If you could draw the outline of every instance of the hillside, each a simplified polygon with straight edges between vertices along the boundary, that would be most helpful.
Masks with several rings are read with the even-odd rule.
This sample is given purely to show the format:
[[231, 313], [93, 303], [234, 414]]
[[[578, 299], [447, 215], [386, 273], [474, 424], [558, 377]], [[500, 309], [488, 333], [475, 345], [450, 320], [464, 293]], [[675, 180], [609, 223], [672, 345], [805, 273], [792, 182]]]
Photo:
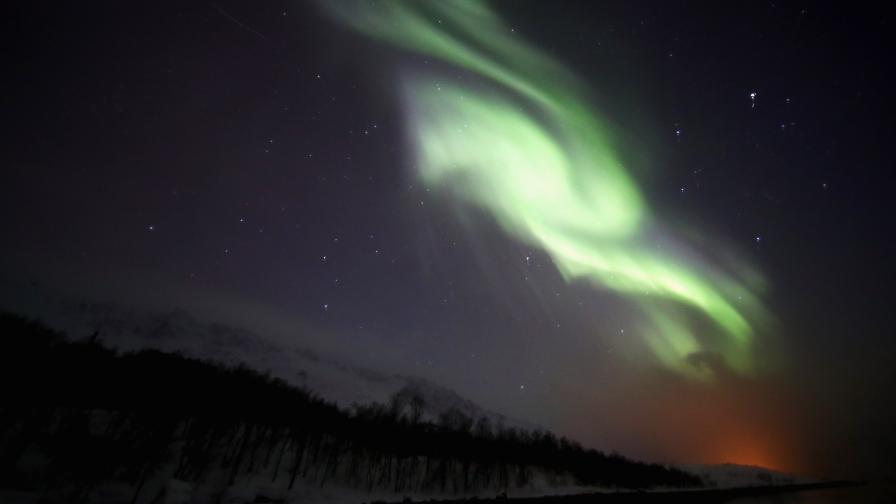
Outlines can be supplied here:
[[347, 409], [321, 399], [312, 392], [242, 366], [233, 367], [153, 350], [120, 354], [95, 341], [73, 342], [37, 323], [5, 314], [0, 323], [6, 350], [0, 358], [0, 382], [5, 401], [0, 443], [0, 487], [6, 490], [41, 493], [53, 499], [101, 502], [104, 495], [127, 496], [133, 502], [157, 502], [185, 490], [194, 501], [215, 501], [263, 482], [267, 498], [292, 499], [290, 491], [312, 486], [397, 495], [478, 495], [528, 489], [536, 485], [628, 488], [683, 487], [700, 485], [700, 479], [680, 470], [642, 463], [584, 448], [573, 441], [546, 433], [495, 425], [486, 417], [473, 418], [460, 409], [450, 408], [431, 420], [423, 417], [424, 399], [415, 394], [397, 394], [389, 405], [374, 403]]
[[493, 423], [534, 430], [543, 428], [538, 424], [488, 409], [440, 383], [418, 375], [372, 367], [370, 362], [360, 362], [351, 355], [315, 342], [310, 334], [288, 334], [277, 337], [245, 327], [234, 321], [204, 318], [193, 311], [163, 307], [138, 307], [71, 294], [59, 289], [52, 289], [34, 281], [15, 279], [0, 275], [0, 305], [9, 311], [40, 320], [53, 329], [66, 333], [76, 340], [88, 338], [94, 333], [104, 345], [126, 352], [153, 349], [200, 359], [210, 359], [229, 366], [245, 366], [268, 373], [292, 385], [308, 388], [342, 407], [349, 408], [354, 404], [385, 403], [396, 393], [421, 395], [425, 401], [424, 416], [432, 420], [452, 407], [474, 417], [487, 416]]

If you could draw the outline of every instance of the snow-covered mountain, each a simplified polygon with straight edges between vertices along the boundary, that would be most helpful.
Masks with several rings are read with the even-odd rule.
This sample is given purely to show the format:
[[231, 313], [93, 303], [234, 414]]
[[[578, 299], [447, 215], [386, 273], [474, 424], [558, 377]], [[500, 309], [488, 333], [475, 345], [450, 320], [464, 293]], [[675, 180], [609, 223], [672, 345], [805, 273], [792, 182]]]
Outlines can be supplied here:
[[334, 354], [324, 350], [308, 347], [298, 338], [294, 341], [270, 338], [251, 329], [203, 319], [183, 309], [163, 310], [140, 309], [113, 302], [102, 302], [78, 298], [32, 283], [12, 282], [8, 280], [0, 281], [0, 309], [37, 319], [77, 340], [95, 337], [105, 345], [125, 352], [150, 348], [233, 365], [243, 364], [278, 377], [294, 385], [306, 387], [323, 398], [344, 407], [374, 403], [388, 403], [393, 395], [404, 401], [416, 397], [422, 400], [424, 419], [436, 419], [446, 411], [454, 409], [473, 419], [487, 417], [494, 426], [500, 424], [533, 430], [540, 427], [535, 424], [510, 418], [482, 407], [452, 390], [425, 378], [368, 367], [352, 362], [351, 356]]

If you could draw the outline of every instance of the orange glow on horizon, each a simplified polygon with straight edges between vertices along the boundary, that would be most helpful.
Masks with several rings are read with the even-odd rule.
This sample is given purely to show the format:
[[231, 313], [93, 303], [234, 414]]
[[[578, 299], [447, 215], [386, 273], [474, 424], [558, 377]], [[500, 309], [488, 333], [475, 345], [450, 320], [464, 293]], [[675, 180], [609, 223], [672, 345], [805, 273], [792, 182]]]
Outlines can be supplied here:
[[754, 442], [750, 440], [743, 440], [745, 441], [732, 443], [730, 446], [723, 447], [722, 453], [717, 459], [709, 462], [713, 464], [735, 464], [739, 465], [760, 467], [773, 470], [786, 472], [788, 469], [780, 464], [776, 457], [772, 455], [759, 443]]
[[[630, 451], [631, 457], [673, 464], [731, 464], [759, 467], [793, 475], [816, 475], [817, 470], [812, 460], [806, 458], [805, 429], [799, 398], [778, 383], [760, 379], [744, 380], [730, 378], [710, 384], [695, 384], [680, 380], [668, 379], [668, 375], [643, 375], [621, 383], [613, 396], [590, 403], [592, 410], [584, 412], [583, 419], [598, 417], [602, 420], [594, 438], [586, 441], [595, 446]], [[606, 415], [607, 409], [612, 409], [615, 415]], [[630, 390], [642, 391], [635, 396]]]

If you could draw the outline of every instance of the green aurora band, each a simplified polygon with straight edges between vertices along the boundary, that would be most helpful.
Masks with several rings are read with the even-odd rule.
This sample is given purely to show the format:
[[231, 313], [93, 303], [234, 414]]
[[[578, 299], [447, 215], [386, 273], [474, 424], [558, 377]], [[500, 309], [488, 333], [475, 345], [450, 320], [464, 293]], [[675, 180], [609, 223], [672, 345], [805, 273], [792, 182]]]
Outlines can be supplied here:
[[[371, 37], [454, 66], [482, 80], [482, 86], [451, 84], [449, 79], [436, 79], [421, 72], [405, 72], [405, 99], [419, 177], [429, 188], [441, 190], [489, 213], [509, 235], [547, 252], [566, 281], [583, 280], [629, 297], [644, 313], [640, 334], [662, 364], [693, 378], [710, 379], [714, 370], [699, 364], [699, 355], [721, 354], [730, 368], [745, 375], [753, 370], [750, 346], [763, 310], [755, 294], [761, 281], [743, 265], [738, 276], [687, 258], [696, 255], [658, 251], [652, 244], [663, 232], [645, 204], [644, 197], [616, 154], [609, 129], [585, 102], [580, 85], [569, 71], [521, 41], [492, 10], [477, 0], [421, 2], [378, 1], [322, 2], [323, 7], [342, 22]], [[698, 318], [714, 322], [700, 325]]]

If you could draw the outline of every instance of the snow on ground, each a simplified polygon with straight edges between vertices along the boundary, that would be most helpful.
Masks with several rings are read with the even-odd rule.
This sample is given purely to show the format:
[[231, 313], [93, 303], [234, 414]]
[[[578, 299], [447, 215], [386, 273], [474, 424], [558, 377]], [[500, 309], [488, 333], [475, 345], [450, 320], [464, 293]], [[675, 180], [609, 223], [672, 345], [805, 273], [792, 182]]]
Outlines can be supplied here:
[[[168, 471], [159, 471], [155, 477], [147, 480], [136, 504], [178, 504], [201, 503], [238, 504], [268, 502], [288, 504], [323, 504], [368, 503], [376, 501], [396, 502], [408, 498], [416, 501], [457, 499], [462, 497], [495, 498], [501, 493], [494, 490], [471, 492], [466, 494], [445, 492], [391, 492], [381, 489], [367, 490], [342, 486], [331, 483], [322, 486], [316, 481], [298, 479], [292, 489], [288, 489], [286, 478], [281, 477], [273, 483], [268, 475], [239, 476], [234, 486], [226, 486], [228, 469], [220, 469], [206, 476], [200, 485], [162, 476]], [[525, 487], [508, 489], [505, 496], [512, 498], [589, 493], [612, 490], [604, 488], [579, 486], [562, 483], [556, 486], [549, 485], [544, 478], [536, 474], [531, 484]], [[71, 492], [20, 492], [0, 490], [0, 502], [7, 504], [52, 504], [71, 501]], [[119, 483], [101, 483], [93, 489], [88, 500], [92, 504], [115, 504], [132, 501], [134, 494], [133, 488]]]

